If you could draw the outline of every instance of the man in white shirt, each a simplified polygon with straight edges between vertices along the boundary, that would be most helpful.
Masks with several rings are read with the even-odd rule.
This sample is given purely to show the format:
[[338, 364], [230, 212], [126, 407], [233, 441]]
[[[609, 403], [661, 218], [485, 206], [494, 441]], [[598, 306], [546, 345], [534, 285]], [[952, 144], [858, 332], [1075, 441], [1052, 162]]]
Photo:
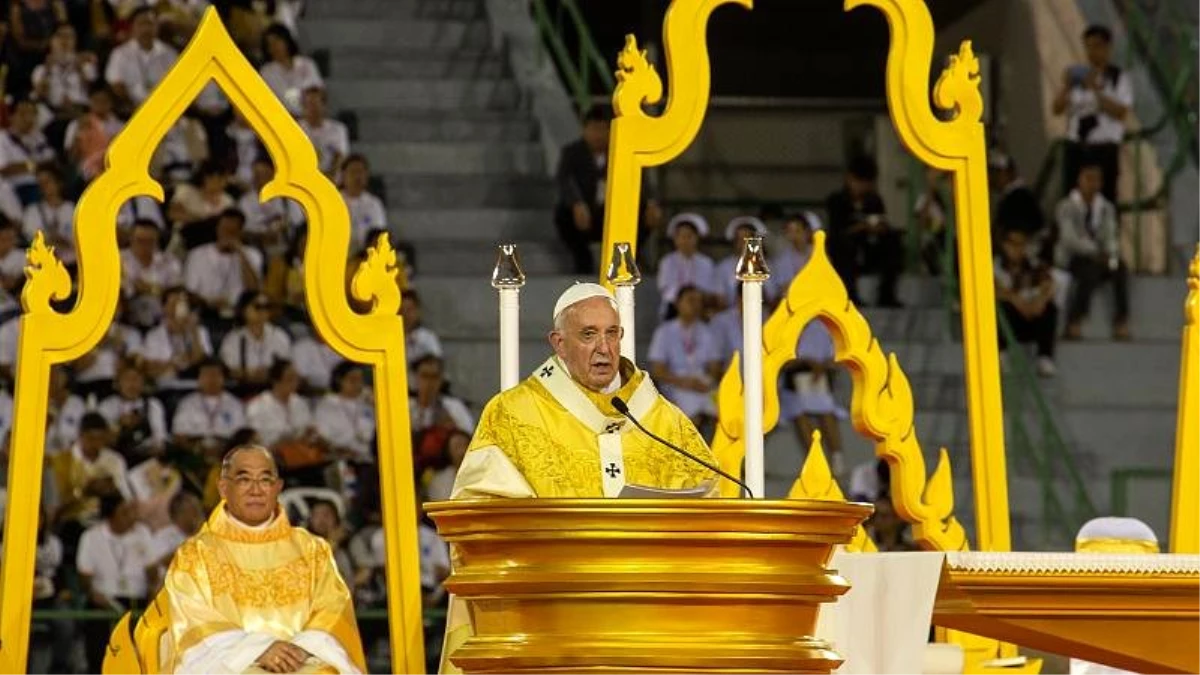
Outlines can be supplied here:
[[289, 361], [276, 361], [269, 369], [271, 388], [261, 393], [248, 403], [246, 412], [249, 426], [256, 431], [262, 443], [270, 449], [280, 442], [300, 438], [315, 442], [316, 433], [313, 424], [312, 412], [308, 402], [297, 393], [301, 380], [294, 366]]
[[277, 254], [282, 255], [292, 234], [305, 223], [304, 213], [296, 202], [282, 198], [277, 198], [264, 202], [259, 201], [261, 190], [275, 177], [275, 169], [269, 157], [257, 155], [251, 164], [252, 189], [246, 191], [238, 201], [238, 207], [246, 217], [243, 239], [250, 243], [263, 248], [269, 256]]
[[163, 572], [178, 548], [183, 542], [197, 533], [204, 522], [205, 516], [200, 499], [192, 492], [181, 490], [172, 497], [169, 506], [170, 524], [153, 533], [154, 553], [158, 568]]
[[39, 192], [35, 174], [38, 165], [55, 160], [55, 153], [44, 135], [37, 127], [37, 107], [33, 101], [23, 98], [12, 105], [9, 129], [0, 135], [0, 175], [11, 184], [23, 206], [27, 206], [37, 200]]
[[385, 208], [381, 200], [367, 191], [370, 175], [368, 162], [364, 156], [357, 154], [348, 156], [342, 166], [343, 178], [343, 196], [348, 208], [351, 222], [350, 255], [356, 255], [364, 247], [367, 236], [372, 230], [388, 228]]
[[182, 280], [182, 270], [178, 259], [160, 250], [160, 230], [152, 220], [140, 219], [134, 222], [130, 237], [129, 247], [121, 252], [122, 291], [127, 299], [129, 314], [137, 326], [143, 329], [151, 329], [162, 321], [162, 294], [165, 289], [179, 285]]
[[187, 256], [184, 268], [185, 286], [205, 304], [202, 314], [207, 320], [217, 319], [230, 320], [233, 316], [233, 311], [238, 299], [244, 290], [256, 290], [259, 286], [263, 269], [263, 263], [261, 253], [243, 243], [241, 237], [246, 217], [238, 209], [228, 209], [219, 216], [216, 227], [216, 242], [195, 247]]
[[121, 369], [116, 382], [116, 392], [102, 401], [98, 409], [116, 432], [115, 447], [127, 456], [135, 457], [163, 450], [167, 441], [167, 431], [164, 407], [158, 399], [144, 394], [144, 375], [133, 366], [126, 366]]
[[315, 86], [305, 89], [302, 101], [303, 114], [299, 122], [317, 151], [320, 170], [336, 182], [342, 163], [349, 154], [350, 146], [348, 130], [342, 122], [328, 118], [326, 113], [327, 97], [324, 88]]
[[[301, 376], [306, 391], [315, 392], [322, 392], [329, 389], [332, 370], [344, 359], [315, 334], [311, 336], [298, 337], [292, 345], [291, 361]], [[3, 326], [0, 326], [0, 348], [3, 344]]]
[[1064, 193], [1069, 192], [1075, 185], [1085, 152], [1100, 161], [1104, 174], [1103, 196], [1111, 202], [1116, 203], [1120, 145], [1125, 135], [1127, 115], [1133, 104], [1133, 92], [1129, 74], [1111, 63], [1112, 34], [1108, 26], [1092, 25], [1082, 35], [1088, 63], [1073, 65], [1065, 71], [1062, 84], [1053, 101], [1053, 112], [1057, 115], [1067, 114], [1067, 142], [1065, 158]]
[[14, 314], [0, 325], [0, 378], [11, 382], [14, 377], [19, 325], [18, 316]]
[[175, 50], [157, 39], [157, 14], [151, 7], [140, 7], [131, 14], [132, 38], [113, 49], [105, 73], [105, 79], [111, 86], [119, 101], [131, 110], [141, 105], [170, 69], [179, 56]]
[[36, 172], [36, 179], [41, 195], [41, 200], [26, 207], [23, 217], [23, 229], [27, 241], [32, 241], [39, 230], [43, 234], [45, 244], [54, 247], [56, 257], [66, 266], [74, 266], [78, 260], [75, 247], [74, 225], [75, 203], [65, 198], [63, 176], [55, 166], [47, 164], [39, 166]]
[[[147, 334], [139, 353], [140, 365], [149, 376], [156, 379], [158, 391], [193, 389], [195, 385], [192, 370], [213, 353], [208, 330], [200, 324], [197, 313], [192, 309], [187, 290], [179, 286], [163, 290], [164, 321]], [[4, 327], [0, 326], [0, 368], [3, 364]]]
[[177, 408], [172, 423], [172, 430], [177, 442], [199, 451], [220, 446], [239, 429], [246, 426], [245, 413], [242, 402], [224, 390], [225, 378], [225, 368], [223, 363], [215, 358], [200, 363], [197, 381], [198, 390], [182, 399]]
[[[117, 495], [101, 499], [101, 521], [87, 529], [79, 540], [76, 559], [76, 564], [90, 608], [123, 612], [135, 604], [144, 606], [150, 589], [157, 585], [157, 571], [151, 534], [146, 526], [136, 522], [136, 504]], [[90, 672], [99, 672], [109, 635], [102, 630], [85, 631]]]
[[127, 464], [121, 455], [106, 447], [110, 431], [106, 421], [99, 413], [86, 413], [80, 423], [79, 438], [69, 451], [51, 456], [49, 460], [62, 501], [58, 515], [61, 522], [75, 522], [89, 525], [95, 518], [99, 508], [98, 498], [115, 495], [125, 499], [132, 499], [132, 492], [128, 482]]

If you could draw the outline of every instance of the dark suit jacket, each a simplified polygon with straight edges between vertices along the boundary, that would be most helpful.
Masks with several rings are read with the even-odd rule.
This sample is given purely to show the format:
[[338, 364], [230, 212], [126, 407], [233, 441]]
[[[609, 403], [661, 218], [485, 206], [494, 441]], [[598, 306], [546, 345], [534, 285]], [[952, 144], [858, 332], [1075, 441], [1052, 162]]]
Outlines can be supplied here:
[[581, 201], [587, 204], [592, 214], [593, 222], [603, 222], [603, 205], [596, 202], [597, 185], [605, 179], [607, 167], [598, 167], [591, 151], [582, 138], [564, 146], [560, 153], [556, 175], [558, 194], [555, 215], [556, 221], [563, 220], [570, 223], [572, 206]]

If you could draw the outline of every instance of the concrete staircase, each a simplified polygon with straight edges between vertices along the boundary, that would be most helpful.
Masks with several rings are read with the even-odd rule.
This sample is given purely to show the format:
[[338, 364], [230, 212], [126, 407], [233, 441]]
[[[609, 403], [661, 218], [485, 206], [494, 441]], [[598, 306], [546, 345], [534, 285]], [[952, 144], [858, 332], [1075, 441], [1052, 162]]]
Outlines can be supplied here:
[[426, 323], [439, 333], [446, 351], [449, 377], [456, 393], [471, 402], [477, 411], [498, 386], [495, 294], [488, 282], [498, 242], [515, 241], [531, 284], [522, 296], [527, 308], [522, 334], [531, 337], [522, 352], [522, 367], [531, 368], [546, 356], [541, 336], [548, 329], [549, 317], [540, 317], [532, 308], [548, 308], [566, 280], [558, 277], [569, 263], [555, 236], [550, 216], [555, 194], [535, 122], [502, 53], [493, 47], [483, 0], [311, 0], [302, 32], [307, 49], [326, 49], [330, 55], [329, 93], [334, 109], [353, 109], [359, 118], [359, 137], [355, 150], [364, 153], [385, 185], [391, 225], [397, 237], [414, 245], [417, 252], [416, 284], [424, 298]]

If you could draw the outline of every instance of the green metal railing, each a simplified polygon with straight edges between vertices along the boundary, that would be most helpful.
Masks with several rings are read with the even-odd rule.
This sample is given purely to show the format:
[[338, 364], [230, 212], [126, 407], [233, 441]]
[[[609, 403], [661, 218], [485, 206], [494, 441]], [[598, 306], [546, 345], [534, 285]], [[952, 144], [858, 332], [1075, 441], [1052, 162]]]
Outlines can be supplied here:
[[[591, 106], [594, 81], [598, 81], [606, 92], [614, 89], [613, 64], [604, 59], [592, 37], [582, 13], [574, 0], [531, 0], [532, 12], [540, 33], [575, 102], [577, 110], [582, 113]], [[564, 38], [568, 24], [574, 35], [574, 51]]]
[[[1096, 509], [1074, 458], [1042, 390], [1031, 359], [1015, 338], [1015, 334], [1005, 315], [997, 308], [997, 325], [1008, 346], [1007, 353], [1008, 374], [1004, 375], [1003, 402], [1010, 473], [1018, 462], [1032, 469], [1039, 484], [1042, 505], [1041, 534], [1043, 547], [1071, 540], [1082, 523], [1096, 515]], [[955, 263], [957, 257], [956, 226], [950, 195], [943, 195], [943, 203], [948, 205], [943, 236], [941, 281], [943, 292], [943, 303], [952, 334], [959, 334], [960, 316], [956, 303], [960, 298]], [[910, 229], [909, 250], [920, 246], [919, 226]], [[915, 179], [921, 165], [913, 158], [914, 170], [909, 174]], [[910, 180], [910, 196], [915, 191]]]
[[[1156, 483], [1164, 483], [1163, 491], [1170, 494], [1173, 477], [1173, 469], [1157, 467], [1124, 467], [1113, 469], [1110, 473], [1110, 500], [1112, 516], [1129, 516], [1129, 499], [1130, 485], [1135, 481], [1152, 481]], [[1168, 507], [1164, 522], [1169, 522], [1170, 516]]]

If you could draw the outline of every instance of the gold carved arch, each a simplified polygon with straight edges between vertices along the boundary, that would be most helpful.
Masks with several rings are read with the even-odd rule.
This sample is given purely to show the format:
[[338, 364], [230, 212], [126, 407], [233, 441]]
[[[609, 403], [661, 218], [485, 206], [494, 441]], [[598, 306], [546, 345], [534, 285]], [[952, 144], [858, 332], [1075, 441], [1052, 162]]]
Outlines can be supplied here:
[[27, 660], [50, 366], [78, 359], [97, 344], [113, 320], [120, 290], [121, 272], [115, 225], [118, 210], [126, 200], [142, 194], [163, 200], [163, 189], [148, 173], [151, 156], [166, 133], [208, 83], [217, 83], [259, 136], [276, 166], [276, 178], [261, 191], [260, 199], [287, 198], [299, 203], [309, 218], [309, 238], [304, 257], [306, 301], [316, 329], [337, 354], [374, 367], [382, 505], [387, 546], [388, 602], [395, 672], [424, 672], [416, 506], [412, 470], [403, 327], [398, 312], [400, 296], [395, 278], [396, 258], [385, 237], [351, 281], [354, 298], [372, 306], [367, 314], [354, 313], [347, 301], [345, 279], [350, 233], [348, 211], [336, 187], [318, 170], [316, 153], [302, 130], [234, 43], [211, 7], [181, 57], [107, 150], [105, 171], [93, 181], [77, 204], [78, 297], [71, 311], [59, 313], [49, 303], [70, 296], [70, 282], [63, 267], [38, 237], [29, 252], [16, 363], [16, 386], [0, 587], [0, 672], [24, 672]]
[[[928, 86], [935, 36], [932, 18], [923, 0], [843, 0], [846, 11], [869, 5], [883, 12], [891, 29], [886, 75], [888, 108], [901, 142], [922, 162], [952, 174], [955, 198], [967, 398], [970, 426], [970, 452], [978, 548], [1001, 552], [1011, 547], [986, 174], [986, 152], [979, 67], [968, 41], [964, 41], [937, 82], [932, 98], [937, 107], [949, 113], [950, 120], [938, 119], [931, 107]], [[852, 414], [856, 430], [876, 440], [877, 453], [892, 466], [891, 491], [898, 514], [914, 525], [914, 534], [924, 547], [953, 551], [968, 546], [965, 532], [954, 516], [949, 462], [944, 450], [927, 482], [925, 462], [912, 425], [913, 403], [908, 383], [893, 354], [885, 356], [824, 257], [823, 240], [818, 238], [814, 259], [792, 284], [787, 301], [764, 326], [764, 382], [773, 383], [782, 363], [791, 358], [801, 329], [813, 317], [824, 322], [833, 334], [838, 360], [849, 365], [855, 383]], [[702, 121], [711, 85], [705, 28], [710, 13], [722, 0], [674, 0], [667, 11], [663, 28], [671, 89], [664, 115], [647, 117], [641, 105], [659, 103], [663, 93], [661, 80], [631, 37], [619, 58], [606, 199], [606, 214], [601, 281], [615, 242], [636, 242], [642, 168], [668, 162], [689, 145]], [[720, 419], [713, 449], [726, 469], [740, 470], [744, 449], [740, 379], [736, 360], [723, 380], [718, 394]], [[813, 457], [793, 488], [793, 494], [841, 495], [826, 467]], [[772, 429], [779, 416], [778, 394], [768, 388], [764, 402], [764, 430]], [[984, 652], [995, 652], [994, 640], [984, 645], [964, 636], [977, 662]]]

